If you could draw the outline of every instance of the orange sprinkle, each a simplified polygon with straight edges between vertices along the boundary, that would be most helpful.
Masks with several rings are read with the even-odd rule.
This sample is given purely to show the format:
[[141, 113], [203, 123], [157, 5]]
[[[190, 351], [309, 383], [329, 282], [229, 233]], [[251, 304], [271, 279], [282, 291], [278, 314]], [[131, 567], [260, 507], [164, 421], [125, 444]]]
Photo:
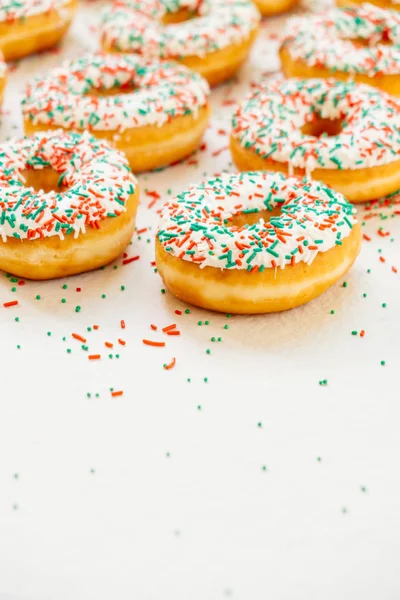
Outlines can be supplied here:
[[89, 355], [88, 358], [90, 360], [97, 360], [101, 358], [101, 355], [99, 354], [95, 354], [97, 355]]
[[93, 329], [96, 330], [98, 330], [99, 329], [99, 325], [93, 325]]
[[78, 334], [74, 333], [72, 333], [72, 337], [77, 340], [83, 343], [86, 343], [87, 339], [83, 337]]
[[364, 337], [365, 333], [364, 329], [363, 331], [362, 329], [360, 332], [360, 337]]
[[150, 326], [153, 331], [157, 331], [157, 326], [153, 324], [150, 325]]
[[386, 259], [384, 257], [380, 256], [379, 259], [382, 263], [386, 262]]
[[165, 342], [155, 342], [150, 340], [144, 339], [142, 340], [145, 345], [147, 345], [155, 347], [163, 347], [165, 346]]
[[395, 273], [399, 272], [398, 271], [396, 267], [394, 266], [392, 266], [392, 271]]
[[173, 358], [171, 362], [169, 364], [165, 365], [165, 370], [169, 370], [173, 368], [175, 366], [176, 362], [176, 358]]
[[120, 323], [121, 328], [124, 329], [125, 329], [126, 325], [124, 320], [121, 320]]
[[105, 346], [108, 348], [113, 348], [113, 344], [109, 342], [105, 342]]
[[113, 391], [111, 394], [112, 397], [117, 397], [122, 396], [124, 392], [122, 391]]
[[172, 330], [167, 332], [166, 332], [168, 336], [178, 336], [182, 333], [180, 331], [176, 330]]
[[370, 238], [367, 234], [363, 234], [363, 239], [369, 242], [370, 240], [371, 242], [371, 236]]
[[126, 344], [126, 342], [120, 338], [119, 337], [118, 341], [120, 345], [125, 346]]
[[147, 231], [147, 227], [145, 227], [139, 230], [137, 230], [137, 234], [139, 235], [145, 233]]
[[162, 329], [163, 333], [164, 331], [165, 333], [170, 331], [176, 328], [177, 326], [176, 324], [172, 324], [168, 326], [167, 326]]
[[7, 308], [18, 305], [18, 300], [13, 300], [15, 301], [10, 301], [3, 304], [4, 307]]

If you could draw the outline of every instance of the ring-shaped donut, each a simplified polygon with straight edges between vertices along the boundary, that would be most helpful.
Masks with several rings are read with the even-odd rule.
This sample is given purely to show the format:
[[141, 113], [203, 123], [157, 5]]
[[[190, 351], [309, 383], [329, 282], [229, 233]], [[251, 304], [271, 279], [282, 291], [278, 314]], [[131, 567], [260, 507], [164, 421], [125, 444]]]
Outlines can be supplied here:
[[259, 11], [250, 0], [119, 0], [104, 14], [102, 26], [102, 45], [106, 51], [139, 53], [150, 59], [171, 59], [179, 61], [203, 75], [213, 86], [232, 77], [245, 60], [258, 32], [260, 17]]
[[106, 142], [97, 140], [88, 134], [67, 134], [63, 132], [49, 132], [0, 145], [0, 269], [19, 276], [34, 279], [51, 279], [95, 269], [108, 263], [119, 256], [129, 242], [133, 233], [138, 199], [137, 183], [123, 155], [109, 146]]
[[384, 10], [370, 4], [343, 8], [334, 8], [320, 15], [295, 17], [289, 20], [283, 33], [280, 54], [283, 73], [288, 77], [312, 78], [319, 77], [333, 77], [340, 80], [354, 80], [359, 83], [366, 83], [396, 96], [400, 96], [400, 14], [393, 10]]
[[19, 59], [31, 54], [50, 48], [59, 42], [68, 29], [77, 9], [77, 0], [18, 0], [3, 0], [0, 4], [0, 49], [7, 61]]
[[310, 176], [327, 184], [344, 195], [350, 202], [361, 202], [378, 198], [400, 189], [400, 104], [397, 99], [369, 86], [324, 79], [291, 79], [272, 81], [261, 86], [239, 106], [233, 118], [231, 144], [234, 160], [239, 169], [244, 171], [260, 169], [281, 171], [285, 173]]
[[356, 221], [354, 208], [342, 196], [318, 182], [303, 181], [276, 173], [257, 172], [223, 176], [192, 187], [168, 202], [163, 209], [156, 241], [156, 260], [158, 271], [169, 290], [180, 299], [204, 308], [222, 312], [248, 314], [281, 311], [303, 304], [318, 296], [342, 276], [351, 266], [359, 252], [361, 240], [360, 228]]
[[294, 7], [298, 2], [298, 0], [253, 0], [259, 9], [262, 15], [267, 17], [272, 16], [286, 12]]
[[164, 61], [149, 61], [138, 55], [94, 54], [67, 63], [38, 77], [27, 86], [22, 103], [25, 130], [26, 134], [58, 127], [79, 132], [87, 130], [100, 139], [105, 139], [125, 153], [134, 172], [138, 172], [161, 167], [179, 160], [190, 154], [198, 147], [209, 120], [209, 86], [201, 76], [182, 65]]

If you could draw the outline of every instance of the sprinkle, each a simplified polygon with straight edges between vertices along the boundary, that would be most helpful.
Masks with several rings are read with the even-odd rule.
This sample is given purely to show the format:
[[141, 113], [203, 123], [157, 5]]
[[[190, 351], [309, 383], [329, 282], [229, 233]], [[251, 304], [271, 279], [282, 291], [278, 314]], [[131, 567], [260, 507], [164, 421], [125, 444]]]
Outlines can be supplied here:
[[173, 368], [174, 367], [176, 363], [176, 359], [174, 357], [171, 362], [168, 364], [164, 366], [165, 370], [169, 370]]
[[98, 360], [102, 357], [101, 356], [100, 354], [97, 354], [93, 355], [89, 355], [88, 358], [90, 360]]
[[124, 265], [126, 265], [138, 260], [140, 258], [139, 256], [135, 256], [135, 257], [128, 258], [123, 260], [122, 263]]
[[169, 332], [176, 328], [177, 327], [176, 324], [172, 324], [172, 325], [167, 326], [162, 329], [163, 332]]
[[15, 301], [10, 301], [3, 304], [4, 307], [7, 308], [12, 307], [18, 305], [18, 300], [13, 300]]
[[145, 345], [156, 347], [163, 347], [165, 346], [165, 342], [157, 342], [145, 339], [142, 340]]
[[86, 343], [87, 339], [83, 337], [78, 334], [74, 333], [71, 334], [73, 338], [83, 343]]

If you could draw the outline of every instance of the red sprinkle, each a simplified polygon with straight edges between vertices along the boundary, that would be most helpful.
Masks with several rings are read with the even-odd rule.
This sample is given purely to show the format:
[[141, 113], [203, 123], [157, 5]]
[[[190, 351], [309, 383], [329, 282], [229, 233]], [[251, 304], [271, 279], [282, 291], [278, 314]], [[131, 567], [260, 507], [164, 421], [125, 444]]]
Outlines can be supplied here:
[[87, 339], [83, 337], [78, 334], [74, 333], [72, 333], [72, 337], [77, 340], [83, 343], [86, 343]]
[[124, 265], [129, 264], [139, 259], [141, 257], [139, 256], [134, 256], [136, 257], [127, 258], [122, 261], [123, 266]]
[[165, 370], [169, 370], [173, 368], [175, 366], [176, 362], [176, 358], [173, 358], [171, 362], [169, 364], [165, 365]]
[[7, 308], [18, 305], [18, 300], [13, 300], [15, 301], [10, 301], [3, 304], [4, 307]]
[[150, 340], [144, 339], [142, 340], [145, 345], [147, 345], [155, 347], [163, 347], [165, 346], [165, 342], [155, 342]]

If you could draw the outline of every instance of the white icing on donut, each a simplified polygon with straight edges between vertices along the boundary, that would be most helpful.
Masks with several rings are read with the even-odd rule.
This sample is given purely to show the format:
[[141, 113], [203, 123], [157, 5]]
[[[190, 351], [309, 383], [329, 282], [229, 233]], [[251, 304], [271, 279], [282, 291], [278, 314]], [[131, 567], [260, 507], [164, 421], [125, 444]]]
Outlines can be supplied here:
[[[345, 8], [334, 8], [320, 15], [296, 17], [289, 20], [283, 34], [283, 47], [286, 48], [293, 60], [300, 60], [312, 67], [324, 67], [331, 70], [345, 72], [351, 74], [364, 74], [370, 77], [380, 74], [392, 74], [398, 76], [400, 72], [400, 15], [398, 11], [380, 8], [370, 4]], [[367, 46], [353, 44], [360, 40], [368, 42]]]
[[[116, 217], [126, 210], [125, 204], [136, 188], [137, 183], [129, 168], [126, 158], [119, 152], [113, 149], [105, 142], [99, 141], [87, 133], [83, 134], [70, 134], [57, 131], [38, 134], [33, 137], [7, 143], [0, 145], [0, 235], [4, 242], [10, 237], [31, 240], [54, 236], [64, 239], [65, 235], [73, 234], [75, 238], [85, 233], [88, 227], [100, 228], [103, 219]], [[40, 170], [45, 168], [52, 168], [60, 174], [59, 185], [63, 185], [62, 192], [51, 191], [47, 193], [23, 186], [23, 174], [24, 170]]]
[[[311, 264], [319, 252], [325, 252], [341, 244], [343, 239], [349, 236], [356, 221], [354, 208], [343, 196], [319, 182], [288, 178], [279, 173], [258, 172], [227, 175], [192, 187], [168, 202], [163, 209], [157, 237], [166, 251], [179, 259], [192, 262], [202, 268], [208, 266], [221, 269], [259, 270], [282, 267], [300, 262]], [[277, 206], [281, 206], [281, 214], [266, 221], [262, 218], [252, 225], [235, 226], [231, 219], [236, 215], [269, 210]]]
[[62, 9], [65, 5], [70, 3], [71, 0], [1, 0], [0, 5], [0, 22], [12, 23], [14, 21], [41, 14], [54, 10]]
[[[307, 80], [289, 79], [264, 84], [247, 98], [238, 109], [233, 118], [233, 135], [244, 148], [250, 149], [263, 158], [305, 169], [310, 172], [316, 169], [360, 169], [391, 163], [400, 159], [400, 102], [392, 97], [369, 86], [323, 79], [313, 79]], [[312, 123], [317, 117], [334, 120], [339, 119], [343, 121], [341, 133], [334, 136], [323, 136], [319, 138], [304, 134], [301, 130], [306, 123]]]
[[[234, 44], [239, 44], [248, 38], [258, 25], [260, 18], [259, 11], [250, 0], [215, 0], [194, 2], [166, 0], [123, 0], [115, 3], [104, 15], [102, 27], [102, 38], [105, 45], [119, 51], [137, 52], [148, 57], [174, 58], [192, 56], [203, 56]], [[198, 6], [199, 16], [181, 23], [164, 25], [160, 22], [167, 12], [175, 12], [181, 8], [188, 8]]]
[[[37, 78], [28, 86], [22, 103], [24, 118], [29, 120], [34, 124], [54, 125], [69, 129], [82, 129], [89, 128], [94, 131], [104, 130], [113, 131], [152, 125], [161, 126], [177, 117], [189, 114], [197, 115], [199, 109], [207, 105], [209, 94], [209, 85], [201, 76], [178, 64], [155, 61], [148, 61], [138, 55], [94, 54], [68, 63]], [[135, 89], [131, 92], [108, 96], [90, 96], [91, 89], [107, 90], [127, 87]]]

